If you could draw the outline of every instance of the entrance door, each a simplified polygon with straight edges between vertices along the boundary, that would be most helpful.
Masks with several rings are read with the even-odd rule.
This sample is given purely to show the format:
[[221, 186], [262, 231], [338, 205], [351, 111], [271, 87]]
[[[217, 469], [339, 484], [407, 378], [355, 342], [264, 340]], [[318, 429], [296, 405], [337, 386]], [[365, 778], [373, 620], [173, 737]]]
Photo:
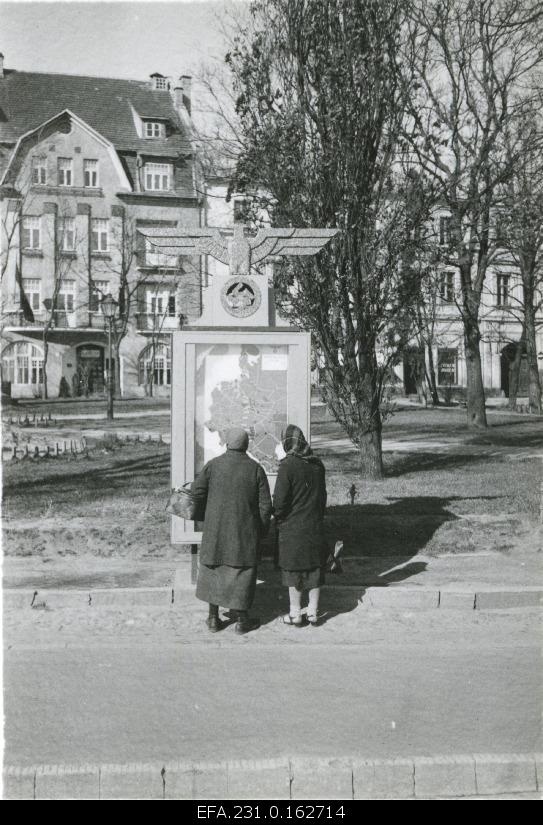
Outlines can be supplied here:
[[87, 397], [93, 394], [102, 394], [104, 391], [104, 349], [98, 345], [82, 345], [77, 348], [77, 369], [75, 379], [74, 394]]
[[403, 361], [404, 371], [404, 386], [406, 395], [414, 395], [418, 394], [418, 387], [421, 383], [424, 375], [424, 355], [422, 350], [416, 349], [405, 350]]

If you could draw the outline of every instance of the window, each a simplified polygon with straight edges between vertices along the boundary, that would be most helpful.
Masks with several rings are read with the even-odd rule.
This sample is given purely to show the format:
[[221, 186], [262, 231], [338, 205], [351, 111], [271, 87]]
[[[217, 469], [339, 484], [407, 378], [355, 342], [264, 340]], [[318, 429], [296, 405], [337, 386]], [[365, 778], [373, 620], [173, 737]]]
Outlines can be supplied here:
[[138, 366], [139, 384], [152, 384], [156, 386], [169, 386], [171, 383], [171, 351], [169, 346], [159, 343], [154, 346], [150, 345], [141, 353]]
[[91, 250], [94, 252], [107, 252], [109, 248], [109, 223], [107, 219], [92, 219], [91, 226]]
[[163, 126], [160, 122], [150, 121], [144, 122], [145, 134], [145, 138], [161, 138], [163, 135]]
[[160, 90], [167, 90], [168, 87], [167, 82], [167, 78], [159, 76], [155, 76], [154, 79], [155, 89]]
[[169, 317], [176, 317], [176, 295], [168, 290], [163, 290], [159, 291], [155, 288], [149, 288], [146, 293], [147, 311], [151, 315], [159, 317], [166, 315]]
[[510, 276], [506, 274], [497, 274], [497, 307], [504, 307], [509, 306], [510, 302], [509, 298], [510, 296]]
[[452, 386], [457, 384], [457, 349], [438, 349], [438, 386]]
[[41, 249], [41, 221], [40, 217], [23, 217], [22, 226], [22, 243], [24, 249]]
[[152, 191], [165, 191], [170, 189], [171, 171], [171, 165], [169, 164], [149, 163], [145, 165], [145, 189]]
[[248, 202], [243, 199], [239, 199], [234, 201], [234, 223], [244, 223], [247, 217]]
[[43, 185], [47, 183], [47, 160], [45, 156], [37, 156], [32, 159], [32, 183], [34, 184]]
[[2, 355], [2, 380], [18, 384], [33, 384], [35, 385], [43, 383], [43, 355], [41, 350], [36, 346], [28, 342], [21, 341], [9, 345], [4, 351]]
[[149, 308], [152, 315], [162, 316], [163, 312], [163, 300], [162, 296], [153, 295], [150, 299]]
[[73, 179], [72, 166], [72, 158], [58, 158], [58, 186], [72, 186]]
[[101, 301], [110, 291], [110, 285], [109, 281], [99, 280], [93, 280], [93, 287], [90, 311], [102, 313]]
[[23, 278], [22, 281], [24, 293], [33, 311], [39, 311], [41, 308], [41, 279], [33, 279]]
[[58, 225], [58, 239], [60, 250], [63, 252], [71, 252], [75, 251], [75, 218], [59, 218]]
[[451, 220], [450, 216], [441, 216], [439, 219], [439, 243], [442, 245], [446, 245], [450, 243], [451, 239], [451, 232], [450, 228], [451, 224]]
[[62, 312], [73, 313], [75, 306], [75, 289], [76, 285], [74, 280], [63, 280], [60, 285], [57, 301], [56, 309]]
[[500, 246], [505, 246], [507, 243], [507, 232], [508, 218], [505, 213], [497, 211], [495, 214], [494, 223], [495, 243]]
[[83, 164], [84, 174], [84, 186], [88, 188], [94, 188], [98, 187], [98, 160], [85, 159]]
[[441, 273], [440, 280], [440, 295], [442, 302], [451, 303], [454, 301], [455, 285], [454, 280], [455, 271], [446, 271]]

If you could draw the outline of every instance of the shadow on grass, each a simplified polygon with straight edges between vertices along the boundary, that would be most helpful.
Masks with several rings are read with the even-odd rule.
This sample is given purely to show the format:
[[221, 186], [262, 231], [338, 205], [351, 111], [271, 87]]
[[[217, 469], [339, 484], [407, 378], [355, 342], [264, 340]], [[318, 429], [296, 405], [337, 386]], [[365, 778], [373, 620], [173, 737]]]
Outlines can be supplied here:
[[[400, 453], [385, 455], [385, 478], [395, 478], [412, 473], [451, 470], [483, 463], [489, 459], [487, 451], [475, 454], [445, 452], [443, 453], [427, 453], [419, 451], [410, 453]], [[500, 460], [498, 455], [495, 460]]]
[[164, 482], [169, 487], [169, 473], [170, 459], [169, 450], [159, 454], [155, 453], [126, 460], [114, 460], [107, 466], [95, 466], [92, 461], [78, 460], [77, 464], [48, 462], [46, 467], [42, 464], [34, 464], [31, 460], [16, 468], [20, 472], [16, 478], [4, 478], [4, 495], [16, 495], [27, 496], [32, 493], [51, 496], [60, 492], [81, 491], [82, 489], [102, 491], [106, 495], [118, 489], [136, 484], [155, 489], [158, 483]]
[[[325, 589], [321, 596], [322, 624], [341, 614], [354, 610], [364, 599], [368, 587], [387, 587], [415, 577], [426, 570], [427, 564], [423, 561], [409, 561], [424, 551], [435, 532], [446, 522], [459, 519], [448, 507], [454, 501], [463, 500], [463, 497], [415, 496], [402, 498], [391, 498], [389, 504], [343, 505], [328, 507], [326, 525], [328, 543], [331, 548], [338, 541], [343, 541], [342, 557], [345, 567], [357, 571], [349, 581], [349, 572], [326, 575], [326, 584], [338, 586]], [[274, 537], [267, 542], [265, 553], [268, 558], [267, 571], [258, 571], [262, 582], [257, 588], [256, 607], [264, 624], [277, 619], [278, 609], [288, 613], [288, 592], [286, 586], [276, 595], [281, 578], [279, 570], [272, 570], [270, 562], [274, 552]]]

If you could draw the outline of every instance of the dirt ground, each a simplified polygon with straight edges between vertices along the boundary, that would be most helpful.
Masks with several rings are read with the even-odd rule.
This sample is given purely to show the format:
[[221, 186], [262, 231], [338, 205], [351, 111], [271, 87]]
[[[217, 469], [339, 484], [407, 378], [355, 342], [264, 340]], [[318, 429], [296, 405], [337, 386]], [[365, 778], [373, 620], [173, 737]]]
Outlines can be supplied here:
[[[542, 461], [536, 457], [543, 446], [543, 420], [493, 411], [488, 431], [478, 434], [466, 430], [464, 411], [411, 409], [398, 412], [386, 423], [384, 433], [386, 478], [378, 483], [360, 480], [356, 450], [345, 443], [345, 436], [337, 424], [320, 420], [311, 428], [316, 451], [326, 464], [329, 496], [327, 520], [330, 540], [344, 540], [346, 555], [386, 556], [470, 552], [512, 552], [522, 534], [528, 534], [541, 515]], [[10, 555], [55, 558], [85, 555], [145, 559], [169, 559], [174, 553], [169, 540], [169, 519], [164, 511], [169, 491], [169, 446], [162, 443], [126, 444], [97, 438], [87, 456], [4, 462], [4, 552]], [[120, 417], [111, 427], [112, 433], [128, 428], [163, 433], [169, 432], [169, 416], [154, 414], [138, 419]], [[59, 432], [71, 427], [82, 433], [96, 427], [98, 423], [75, 420], [62, 423]], [[348, 490], [353, 482], [356, 487], [354, 506], [349, 503]]]

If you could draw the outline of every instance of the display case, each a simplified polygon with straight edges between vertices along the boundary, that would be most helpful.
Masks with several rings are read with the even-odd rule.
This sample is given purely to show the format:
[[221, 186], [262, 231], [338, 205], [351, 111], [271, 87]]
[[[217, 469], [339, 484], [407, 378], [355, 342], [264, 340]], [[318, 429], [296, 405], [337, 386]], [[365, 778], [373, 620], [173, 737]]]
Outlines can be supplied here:
[[[229, 427], [240, 426], [248, 431], [250, 438], [248, 453], [264, 467], [273, 490], [278, 466], [276, 451], [288, 423], [299, 425], [309, 437], [310, 413], [310, 335], [306, 332], [265, 330], [194, 330], [173, 333], [172, 360], [171, 481], [174, 488], [194, 479], [207, 462], [226, 450], [225, 436]], [[172, 544], [200, 543], [202, 525], [172, 515]]]

